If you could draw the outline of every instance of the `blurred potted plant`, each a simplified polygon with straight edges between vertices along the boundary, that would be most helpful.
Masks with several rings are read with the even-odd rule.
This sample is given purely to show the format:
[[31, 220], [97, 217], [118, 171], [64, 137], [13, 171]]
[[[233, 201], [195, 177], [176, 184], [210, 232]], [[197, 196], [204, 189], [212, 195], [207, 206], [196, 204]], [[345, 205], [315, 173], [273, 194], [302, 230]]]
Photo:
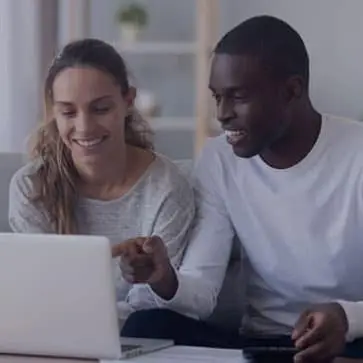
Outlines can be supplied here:
[[160, 114], [161, 109], [154, 94], [150, 91], [146, 89], [139, 89], [136, 96], [135, 105], [139, 112], [146, 118], [150, 118], [159, 116]]
[[148, 15], [145, 9], [142, 5], [135, 3], [131, 4], [127, 6], [121, 6], [116, 15], [116, 18], [120, 28], [121, 41], [126, 42], [133, 42], [137, 40], [143, 28], [147, 25], [148, 19]]

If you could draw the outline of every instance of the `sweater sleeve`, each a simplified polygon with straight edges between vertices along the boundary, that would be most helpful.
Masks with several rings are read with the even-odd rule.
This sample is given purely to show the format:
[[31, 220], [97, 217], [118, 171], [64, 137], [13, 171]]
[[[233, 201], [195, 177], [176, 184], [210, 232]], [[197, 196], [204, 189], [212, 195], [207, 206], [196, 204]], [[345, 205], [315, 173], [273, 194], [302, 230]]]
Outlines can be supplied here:
[[10, 227], [13, 232], [22, 233], [52, 233], [52, 228], [48, 217], [45, 211], [35, 205], [31, 199], [33, 191], [33, 186], [30, 175], [34, 166], [32, 165], [26, 165], [15, 173], [11, 180], [9, 190], [9, 202], [8, 219]]
[[[151, 235], [157, 235], [164, 241], [169, 257], [174, 268], [178, 269], [181, 263], [188, 241], [188, 235], [195, 216], [195, 206], [194, 193], [190, 184], [181, 176], [174, 175], [172, 182], [166, 187], [165, 192], [154, 217]], [[145, 284], [137, 284], [132, 287], [127, 296], [126, 300], [134, 310], [156, 307], [158, 304], [150, 287]]]

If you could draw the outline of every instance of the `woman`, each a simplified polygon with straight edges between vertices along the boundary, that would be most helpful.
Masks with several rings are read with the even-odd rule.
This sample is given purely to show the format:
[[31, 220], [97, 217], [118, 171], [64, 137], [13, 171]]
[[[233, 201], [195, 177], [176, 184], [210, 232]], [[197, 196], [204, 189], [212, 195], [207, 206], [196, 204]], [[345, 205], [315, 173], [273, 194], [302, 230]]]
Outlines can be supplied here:
[[[113, 47], [97, 39], [87, 39], [69, 43], [55, 59], [49, 70], [45, 84], [45, 121], [36, 134], [31, 163], [19, 170], [12, 179], [10, 189], [9, 223], [14, 232], [101, 235], [108, 237], [114, 246], [127, 240], [147, 237], [155, 235], [163, 240], [174, 267], [180, 262], [184, 249], [185, 236], [194, 216], [194, 202], [192, 189], [173, 164], [164, 157], [153, 152], [146, 124], [134, 110], [135, 89], [129, 85], [125, 63]], [[133, 285], [125, 281], [118, 268], [117, 284], [118, 300], [121, 318], [134, 310], [151, 307], [156, 304], [147, 285]]]

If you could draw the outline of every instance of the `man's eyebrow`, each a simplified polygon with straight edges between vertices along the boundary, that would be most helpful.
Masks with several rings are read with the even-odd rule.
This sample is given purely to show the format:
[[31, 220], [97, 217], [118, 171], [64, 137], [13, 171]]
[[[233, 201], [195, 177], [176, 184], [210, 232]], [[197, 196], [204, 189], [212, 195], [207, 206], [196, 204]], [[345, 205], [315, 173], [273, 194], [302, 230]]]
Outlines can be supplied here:
[[[221, 90], [229, 92], [234, 92], [243, 90], [247, 89], [247, 87], [241, 86], [232, 86], [228, 87], [225, 87]], [[210, 86], [208, 87], [210, 91], [215, 92], [216, 90], [212, 87]]]

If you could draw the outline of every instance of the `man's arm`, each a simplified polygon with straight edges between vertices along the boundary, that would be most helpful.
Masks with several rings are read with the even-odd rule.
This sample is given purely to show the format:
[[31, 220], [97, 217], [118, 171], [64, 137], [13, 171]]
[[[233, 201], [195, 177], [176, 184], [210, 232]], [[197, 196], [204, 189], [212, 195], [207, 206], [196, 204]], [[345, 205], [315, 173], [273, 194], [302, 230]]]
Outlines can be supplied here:
[[351, 341], [357, 338], [363, 338], [363, 301], [354, 302], [348, 301], [337, 301], [342, 307], [346, 315], [348, 325], [347, 340]]
[[166, 300], [154, 293], [155, 299], [159, 307], [169, 308], [185, 315], [203, 319], [209, 316], [214, 310], [224, 278], [231, 251], [234, 232], [221, 192], [219, 179], [222, 179], [222, 172], [219, 166], [219, 160], [208, 147], [203, 152], [196, 166], [194, 175], [197, 206], [197, 214], [195, 224], [190, 236], [190, 242], [179, 270], [174, 270], [165, 278], [166, 289], [171, 298]]

